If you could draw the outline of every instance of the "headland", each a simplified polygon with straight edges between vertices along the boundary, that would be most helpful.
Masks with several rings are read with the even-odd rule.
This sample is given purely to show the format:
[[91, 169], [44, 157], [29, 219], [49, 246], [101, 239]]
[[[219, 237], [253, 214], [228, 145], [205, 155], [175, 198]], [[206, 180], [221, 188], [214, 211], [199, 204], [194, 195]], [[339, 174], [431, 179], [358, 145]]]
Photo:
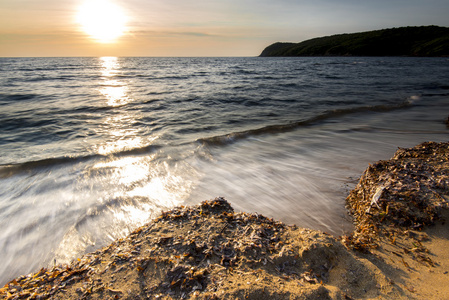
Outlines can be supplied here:
[[346, 34], [340, 34], [316, 38], [297, 43], [287, 43], [277, 42], [265, 48], [260, 55], [262, 57], [291, 56], [409, 56], [430, 57], [449, 56], [449, 28], [437, 26], [420, 26], [418, 27], [402, 27]]

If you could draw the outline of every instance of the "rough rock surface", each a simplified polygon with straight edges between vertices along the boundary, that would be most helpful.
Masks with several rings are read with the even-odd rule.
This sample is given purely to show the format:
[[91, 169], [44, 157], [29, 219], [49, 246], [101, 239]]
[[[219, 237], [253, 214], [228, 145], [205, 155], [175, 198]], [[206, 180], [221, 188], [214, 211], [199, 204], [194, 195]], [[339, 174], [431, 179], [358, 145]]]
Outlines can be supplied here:
[[427, 142], [409, 149], [398, 149], [393, 158], [387, 161], [380, 161], [368, 167], [363, 174], [356, 188], [351, 191], [347, 199], [347, 205], [350, 212], [354, 216], [355, 231], [344, 240], [356, 248], [376, 247], [379, 239], [384, 236], [392, 237], [398, 230], [409, 228], [420, 229], [424, 226], [434, 224], [435, 220], [439, 218], [443, 208], [448, 208], [449, 182], [449, 143], [441, 143]]

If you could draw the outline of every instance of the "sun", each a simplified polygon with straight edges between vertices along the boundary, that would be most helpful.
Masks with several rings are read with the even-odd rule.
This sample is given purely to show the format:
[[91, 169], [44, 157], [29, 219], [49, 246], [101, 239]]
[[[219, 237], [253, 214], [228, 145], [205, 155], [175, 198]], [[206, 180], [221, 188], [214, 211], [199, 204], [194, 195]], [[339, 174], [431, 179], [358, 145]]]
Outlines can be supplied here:
[[125, 33], [126, 29], [126, 16], [121, 8], [110, 1], [106, 0], [91, 0], [84, 3], [79, 9], [77, 16], [77, 21], [85, 32], [98, 42], [109, 43], [114, 41]]

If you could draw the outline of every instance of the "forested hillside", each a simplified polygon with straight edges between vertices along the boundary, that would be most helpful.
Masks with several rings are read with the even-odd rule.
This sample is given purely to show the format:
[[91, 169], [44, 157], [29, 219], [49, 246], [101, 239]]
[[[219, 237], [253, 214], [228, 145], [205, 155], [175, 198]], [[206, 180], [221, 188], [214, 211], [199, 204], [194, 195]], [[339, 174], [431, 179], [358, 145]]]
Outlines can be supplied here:
[[298, 43], [275, 43], [264, 49], [260, 56], [264, 57], [271, 56], [449, 56], [449, 28], [436, 26], [423, 26], [419, 27], [404, 27], [348, 34], [341, 34], [311, 39]]

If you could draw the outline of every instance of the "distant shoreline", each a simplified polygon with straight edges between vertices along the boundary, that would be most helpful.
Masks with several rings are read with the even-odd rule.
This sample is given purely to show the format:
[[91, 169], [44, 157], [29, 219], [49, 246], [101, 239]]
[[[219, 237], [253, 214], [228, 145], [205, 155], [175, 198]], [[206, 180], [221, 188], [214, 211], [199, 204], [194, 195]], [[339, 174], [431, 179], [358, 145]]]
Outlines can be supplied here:
[[298, 43], [289, 43], [277, 42], [265, 48], [259, 56], [262, 57], [279, 57], [311, 56], [315, 57], [326, 56], [332, 57], [347, 56], [359, 56], [363, 57], [376, 56], [383, 57], [387, 56], [424, 57], [449, 57], [449, 28], [436, 26], [422, 26], [418, 27], [403, 27], [347, 34], [341, 34], [311, 39]]

